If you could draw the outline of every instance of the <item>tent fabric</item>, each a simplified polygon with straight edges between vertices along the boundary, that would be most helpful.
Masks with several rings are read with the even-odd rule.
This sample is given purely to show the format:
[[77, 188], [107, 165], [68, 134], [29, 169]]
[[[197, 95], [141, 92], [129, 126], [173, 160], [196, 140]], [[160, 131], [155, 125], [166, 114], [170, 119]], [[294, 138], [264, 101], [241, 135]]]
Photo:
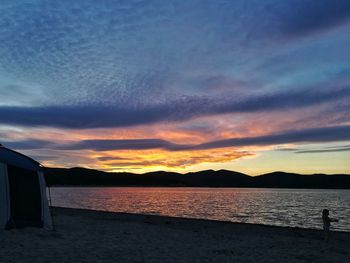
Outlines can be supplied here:
[[8, 223], [10, 213], [9, 209], [10, 209], [8, 197], [8, 182], [6, 174], [7, 174], [6, 166], [5, 164], [0, 162], [0, 227], [4, 226]]
[[6, 164], [11, 165], [25, 169], [36, 171], [40, 170], [41, 168], [39, 163], [29, 157], [17, 152], [4, 147], [0, 146], [0, 162]]
[[34, 160], [24, 155], [4, 147], [0, 146], [0, 228], [7, 228], [32, 226], [52, 228], [52, 222], [47, 199], [45, 178], [40, 164]]

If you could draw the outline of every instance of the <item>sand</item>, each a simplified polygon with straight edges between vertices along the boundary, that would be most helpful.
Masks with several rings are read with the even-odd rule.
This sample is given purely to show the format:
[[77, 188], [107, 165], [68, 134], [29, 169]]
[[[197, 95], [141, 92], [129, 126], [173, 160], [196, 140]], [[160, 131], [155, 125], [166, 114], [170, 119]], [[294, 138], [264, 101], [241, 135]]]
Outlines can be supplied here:
[[164, 262], [168, 263], [175, 262], [350, 262], [350, 233], [333, 232], [329, 243], [323, 242], [323, 231], [304, 229], [277, 227], [258, 225], [190, 219], [185, 219], [155, 216], [115, 213], [63, 208], [55, 208], [54, 212], [57, 232], [34, 228], [16, 229], [10, 231], [0, 230], [0, 262]]

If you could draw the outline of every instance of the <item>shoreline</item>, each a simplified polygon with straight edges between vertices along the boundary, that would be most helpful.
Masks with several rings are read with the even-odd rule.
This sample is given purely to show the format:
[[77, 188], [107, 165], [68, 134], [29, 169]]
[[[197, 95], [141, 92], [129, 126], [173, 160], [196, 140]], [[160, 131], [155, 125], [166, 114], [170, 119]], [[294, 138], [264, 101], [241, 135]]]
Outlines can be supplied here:
[[0, 261], [11, 262], [144, 262], [279, 262], [348, 262], [350, 255], [350, 232], [333, 232], [328, 243], [324, 242], [322, 230], [295, 228], [242, 223], [237, 223], [200, 219], [177, 218], [154, 215], [146, 215], [110, 212], [91, 210], [54, 207], [53, 211], [56, 228], [56, 232], [43, 229], [27, 228], [0, 232], [2, 236], [2, 247], [0, 251]]
[[66, 185], [77, 186], [81, 185], [92, 186], [96, 185], [105, 186], [130, 186], [153, 187], [245, 187], [298, 188], [331, 189], [350, 189], [350, 174], [323, 174], [317, 173], [308, 175], [288, 172], [276, 171], [255, 176], [247, 175], [247, 174], [229, 170], [204, 170], [195, 172], [179, 173], [175, 172], [157, 171], [139, 174], [124, 172], [105, 172], [97, 170], [78, 167], [72, 168], [52, 168], [46, 167], [45, 172], [48, 185], [52, 186], [59, 185]]
[[221, 189], [219, 188], [226, 189], [232, 188], [235, 189], [277, 189], [306, 190], [345, 190], [343, 191], [350, 190], [350, 188], [349, 187], [343, 188], [320, 188], [314, 187], [316, 188], [290, 187], [272, 187], [260, 186], [262, 187], [256, 186], [197, 186], [175, 185], [54, 185], [48, 186], [47, 184], [47, 187], [52, 188], [206, 188]]
[[[233, 226], [250, 228], [252, 227], [265, 228], [265, 227], [274, 229], [274, 231], [308, 231], [312, 232], [315, 231], [320, 233], [320, 235], [323, 235], [323, 229], [311, 228], [307, 228], [287, 226], [281, 226], [264, 224], [252, 223], [237, 222], [218, 220], [212, 219], [194, 218], [180, 217], [160, 215], [150, 214], [129, 213], [123, 212], [117, 212], [98, 210], [79, 208], [73, 208], [54, 206], [53, 208], [52, 206], [53, 216], [57, 214], [63, 213], [67, 215], [78, 216], [86, 216], [96, 218], [112, 219], [118, 221], [141, 222], [145, 220], [150, 220], [155, 223], [166, 223], [170, 221], [180, 224], [180, 223], [197, 224], [212, 224], [218, 226], [220, 225], [225, 226]], [[330, 229], [332, 233], [338, 233], [342, 234], [344, 233], [350, 235], [350, 231], [339, 231]]]

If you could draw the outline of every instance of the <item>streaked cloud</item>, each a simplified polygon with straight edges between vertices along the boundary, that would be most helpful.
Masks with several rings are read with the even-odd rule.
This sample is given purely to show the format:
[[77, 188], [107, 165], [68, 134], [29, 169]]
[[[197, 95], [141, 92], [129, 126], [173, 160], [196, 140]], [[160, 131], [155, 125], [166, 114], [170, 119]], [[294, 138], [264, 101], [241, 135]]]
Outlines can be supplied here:
[[208, 142], [200, 144], [180, 144], [172, 143], [168, 141], [160, 139], [135, 139], [113, 140], [84, 140], [67, 144], [56, 144], [47, 141], [33, 140], [13, 142], [9, 141], [4, 144], [16, 149], [47, 148], [66, 150], [83, 150], [106, 151], [129, 150], [139, 150], [162, 149], [170, 151], [180, 151], [203, 150], [231, 147], [258, 146], [265, 145], [275, 145], [293, 143], [310, 143], [348, 141], [350, 140], [350, 125], [344, 125], [346, 126], [325, 127], [309, 129], [285, 131], [281, 133], [252, 137], [232, 138]]
[[[253, 154], [246, 151], [226, 150], [215, 149], [210, 151], [181, 151], [173, 152], [161, 150], [145, 150], [141, 151], [137, 150], [131, 151], [122, 151], [118, 152], [118, 155], [114, 161], [111, 157], [109, 161], [102, 161], [99, 165], [105, 169], [117, 169], [139, 168], [143, 170], [152, 170], [156, 169], [160, 170], [164, 169], [171, 170], [178, 170], [204, 163], [210, 164], [217, 163], [224, 163], [240, 159], [241, 158], [252, 156]], [[109, 154], [113, 154], [113, 152], [109, 152]], [[123, 155], [123, 159], [119, 158]]]
[[30, 139], [32, 140], [28, 140], [10, 141], [4, 141], [4, 146], [6, 146], [10, 148], [23, 150], [34, 149], [39, 149], [51, 147], [57, 145], [53, 142], [42, 140]]
[[262, 3], [255, 0], [255, 4], [261, 7], [256, 11], [266, 15], [252, 20], [251, 16], [249, 20], [251, 28], [255, 38], [259, 38], [269, 37], [274, 39], [285, 38], [300, 38], [315, 34], [316, 33], [321, 33], [346, 23], [350, 17], [350, 5], [348, 1], [338, 0], [321, 0], [317, 1], [307, 0], [293, 0], [291, 1], [265, 1]]
[[195, 147], [197, 149], [205, 149], [225, 147], [232, 146], [238, 147], [238, 146], [261, 145], [270, 145], [294, 143], [306, 143], [327, 142], [346, 141], [350, 140], [350, 126], [349, 125], [345, 126], [327, 127], [309, 129], [292, 131], [286, 131], [282, 133], [255, 137], [226, 139], [224, 140], [211, 142], [202, 144]]
[[350, 151], [350, 147], [346, 148], [345, 147], [343, 148], [325, 149], [313, 150], [304, 150], [296, 151], [295, 153], [299, 154], [308, 153], [322, 153], [339, 152], [343, 152]]
[[235, 113], [265, 111], [281, 110], [312, 106], [327, 102], [350, 99], [350, 89], [346, 88], [323, 91], [310, 90], [296, 91], [292, 91], [287, 93], [267, 94], [244, 99], [206, 98], [187, 98], [167, 103], [138, 107], [140, 108], [126, 107], [122, 105], [114, 106], [105, 106], [101, 105], [95, 106], [57, 106], [35, 107], [0, 107], [0, 123], [24, 126], [39, 126], [69, 128], [86, 128], [117, 127], [130, 126], [157, 122], [187, 120], [194, 117], [226, 113]]
[[323, 0], [317, 1], [308, 0], [304, 1], [292, 1], [289, 3], [290, 9], [284, 9], [284, 16], [282, 20], [284, 23], [282, 30], [283, 34], [294, 36], [304, 36], [312, 33], [326, 30], [344, 23], [350, 18], [350, 4], [348, 1], [338, 0]]

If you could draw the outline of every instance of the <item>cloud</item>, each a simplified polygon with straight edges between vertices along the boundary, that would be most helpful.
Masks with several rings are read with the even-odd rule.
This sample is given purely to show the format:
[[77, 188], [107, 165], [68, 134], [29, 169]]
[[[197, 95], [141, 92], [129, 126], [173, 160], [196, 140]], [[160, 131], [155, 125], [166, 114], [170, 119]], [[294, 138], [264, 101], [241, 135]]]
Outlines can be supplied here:
[[53, 147], [55, 146], [55, 143], [44, 140], [39, 140], [31, 139], [33, 140], [29, 140], [11, 141], [5, 141], [4, 140], [3, 145], [9, 148], [22, 150], [26, 150], [39, 149]]
[[123, 160], [129, 160], [131, 159], [121, 157], [105, 156], [100, 156], [102, 157], [97, 157], [98, 160], [104, 162], [108, 161]]
[[274, 150], [276, 151], [289, 152], [293, 152], [297, 150], [297, 148], [279, 148]]
[[[251, 71], [257, 62], [271, 56], [271, 50], [266, 51], [260, 41], [258, 33], [252, 33], [252, 43], [257, 44], [256, 51], [244, 52], [247, 43], [244, 39], [252, 30], [261, 33], [263, 39], [271, 39], [270, 29], [277, 34], [295, 35], [308, 33], [340, 23], [348, 17], [349, 2], [338, 0], [322, 0], [314, 1], [300, 0], [278, 1], [274, 0], [258, 1], [131, 1], [127, 4], [116, 1], [107, 1], [103, 4], [76, 0], [73, 5], [68, 1], [56, 1], [47, 5], [42, 1], [13, 1], [9, 1], [0, 18], [1, 39], [0, 44], [1, 69], [0, 76], [9, 78], [6, 84], [14, 86], [20, 79], [30, 96], [21, 96], [12, 92], [6, 95], [13, 105], [23, 104], [32, 105], [41, 103], [47, 105], [66, 103], [72, 104], [91, 103], [111, 104], [116, 101], [120, 103], [139, 103], [143, 100], [154, 101], [161, 96], [166, 97], [172, 94], [169, 90], [173, 87], [175, 95], [187, 95], [190, 88], [196, 87], [195, 92], [219, 92], [232, 93], [231, 87], [243, 84], [239, 92], [252, 83], [244, 82], [253, 78]], [[199, 74], [207, 78], [207, 84], [196, 78]], [[335, 41], [334, 45], [347, 47], [346, 43]], [[182, 77], [189, 87], [185, 87], [178, 80]], [[236, 83], [231, 81], [237, 74], [241, 79]], [[0, 93], [8, 91], [6, 86], [0, 88]]]
[[333, 88], [335, 89], [320, 90], [314, 89], [304, 90], [300, 90], [284, 92], [275, 93], [252, 97], [246, 100], [236, 103], [231, 103], [224, 104], [219, 107], [219, 111], [226, 112], [247, 112], [266, 111], [287, 109], [315, 105], [320, 104], [325, 102], [329, 102], [341, 99], [345, 97], [350, 97], [350, 88]]
[[59, 148], [66, 150], [78, 150], [89, 149], [97, 151], [122, 150], [141, 150], [156, 149], [179, 150], [188, 150], [190, 146], [184, 145], [174, 144], [165, 140], [157, 139], [132, 139], [130, 140], [85, 140], [67, 145], [60, 146]]
[[345, 0], [319, 0], [315, 1], [311, 0], [303, 0], [299, 1], [289, 1], [289, 7], [284, 10], [284, 15], [281, 19], [282, 23], [282, 33], [291, 36], [301, 36], [310, 34], [316, 32], [323, 31], [343, 23], [350, 18], [350, 2]]
[[311, 143], [322, 142], [345, 141], [350, 140], [350, 125], [343, 126], [327, 127], [290, 131], [286, 131], [282, 133], [263, 136], [252, 137], [242, 138], [237, 138], [215, 141], [198, 145], [193, 148], [195, 149], [208, 149], [212, 148], [233, 147], [256, 145], [270, 145], [292, 143]]
[[35, 87], [28, 86], [15, 84], [2, 84], [1, 81], [2, 83], [1, 72], [0, 74], [0, 99], [1, 97], [0, 105], [4, 106], [7, 105], [22, 105], [35, 104], [45, 99], [47, 98], [42, 94], [42, 92]]
[[163, 103], [155, 103], [148, 105], [140, 105], [132, 107], [127, 105], [109, 106], [96, 105], [74, 106], [53, 106], [31, 107], [16, 107], [4, 106], [0, 107], [0, 123], [5, 124], [24, 126], [41, 126], [80, 129], [89, 128], [116, 127], [122, 127], [145, 124], [150, 124], [159, 122], [187, 120], [194, 117], [211, 115], [225, 113], [232, 113], [280, 110], [309, 106], [327, 102], [331, 102], [350, 97], [350, 89], [346, 88], [334, 88], [321, 91], [316, 90], [285, 92], [261, 95], [257, 95], [243, 99], [229, 98], [187, 97], [171, 101], [167, 101]]
[[210, 150], [212, 151], [202, 151], [180, 152], [173, 152], [157, 151], [152, 153], [148, 152], [143, 152], [121, 153], [131, 157], [124, 160], [108, 161], [103, 163], [102, 166], [109, 167], [137, 167], [144, 168], [157, 167], [158, 170], [159, 167], [178, 168], [183, 168], [197, 164], [206, 163], [222, 163], [227, 162], [244, 157], [253, 155], [251, 153], [234, 151]]
[[[231, 147], [258, 146], [273, 145], [292, 143], [316, 143], [325, 142], [348, 141], [350, 140], [350, 125], [346, 125], [342, 126], [324, 127], [310, 129], [285, 131], [280, 133], [253, 137], [233, 138], [208, 142], [200, 144], [176, 144], [165, 140], [157, 139], [150, 139], [104, 140], [84, 140], [67, 144], [55, 144], [51, 142], [32, 140], [17, 142], [11, 142], [3, 143], [7, 146], [16, 149], [30, 149], [30, 145], [36, 149], [40, 147], [61, 150], [71, 150], [75, 151], [82, 150], [107, 151], [126, 150], [139, 150], [162, 149], [169, 151], [183, 151], [204, 150]], [[107, 157], [105, 161], [110, 160]]]
[[334, 149], [334, 148], [338, 149], [345, 148], [350, 148], [350, 145], [345, 145], [341, 146], [329, 146], [325, 148], [330, 149]]
[[313, 150], [304, 150], [296, 151], [295, 153], [299, 154], [310, 153], [324, 153], [335, 152], [339, 152], [350, 151], [350, 147], [347, 148], [343, 147], [341, 148], [329, 149]]
[[41, 162], [46, 161], [51, 161], [56, 160], [60, 157], [57, 156], [45, 155], [28, 155], [35, 160], [40, 160]]
[[[160, 169], [160, 167], [183, 168], [196, 164], [207, 163], [221, 163], [230, 161], [252, 155], [250, 151], [242, 151], [241, 147], [250, 146], [262, 146], [286, 144], [293, 143], [297, 144], [310, 143], [318, 143], [342, 141], [350, 141], [350, 125], [345, 126], [327, 127], [299, 130], [290, 130], [279, 133], [252, 137], [234, 138], [223, 140], [218, 140], [200, 144], [178, 144], [159, 139], [97, 140], [85, 140], [68, 143], [57, 143], [46, 141], [33, 140], [21, 141], [5, 141], [4, 146], [20, 150], [29, 151], [28, 156], [35, 156], [45, 164], [50, 166], [60, 164], [66, 166], [85, 165], [92, 168], [111, 169], [114, 167], [143, 167]], [[349, 151], [350, 147], [338, 147], [340, 148], [321, 150], [300, 150], [295, 153], [301, 154], [323, 152], [328, 152]], [[94, 164], [97, 158], [99, 164]], [[228, 147], [232, 149], [223, 149]], [[119, 154], [114, 157], [115, 153]]]
[[346, 23], [350, 17], [350, 2], [345, 0], [294, 0], [278, 1], [258, 1], [256, 7], [252, 8], [250, 12], [246, 12], [245, 28], [250, 32], [249, 36], [249, 40], [254, 43], [263, 39], [287, 39], [303, 37], [326, 31], [338, 26]]

